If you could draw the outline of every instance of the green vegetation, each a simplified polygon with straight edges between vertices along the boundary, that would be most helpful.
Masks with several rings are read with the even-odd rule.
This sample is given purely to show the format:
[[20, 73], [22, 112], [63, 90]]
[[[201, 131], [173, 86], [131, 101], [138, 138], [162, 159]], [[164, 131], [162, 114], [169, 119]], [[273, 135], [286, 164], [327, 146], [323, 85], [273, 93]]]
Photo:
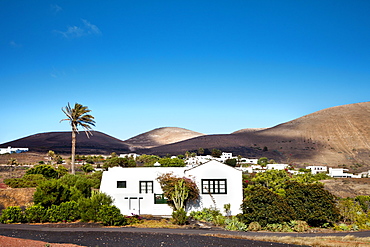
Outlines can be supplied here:
[[183, 159], [175, 158], [162, 158], [157, 161], [161, 164], [162, 167], [184, 167], [185, 165], [185, 163]]
[[110, 167], [114, 167], [118, 166], [123, 167], [135, 167], [136, 165], [136, 163], [134, 159], [130, 157], [126, 157], [122, 158], [123, 157], [118, 157], [112, 156], [114, 157], [107, 158], [104, 162], [103, 167], [104, 169], [108, 169]]

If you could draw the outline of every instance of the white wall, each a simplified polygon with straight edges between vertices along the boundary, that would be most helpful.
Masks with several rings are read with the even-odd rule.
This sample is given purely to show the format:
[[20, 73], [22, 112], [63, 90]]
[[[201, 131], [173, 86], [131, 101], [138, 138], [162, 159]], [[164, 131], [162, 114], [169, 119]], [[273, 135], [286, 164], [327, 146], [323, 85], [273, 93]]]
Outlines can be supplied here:
[[[171, 215], [173, 209], [166, 204], [154, 204], [154, 194], [161, 194], [162, 190], [159, 183], [156, 180], [157, 177], [163, 174], [172, 172], [176, 176], [181, 177], [185, 176], [193, 179], [196, 183], [200, 191], [200, 200], [187, 207], [187, 211], [200, 210], [207, 207], [215, 206], [211, 196], [208, 193], [202, 194], [201, 179], [226, 179], [227, 190], [227, 194], [216, 194], [212, 195], [216, 202], [216, 206], [223, 214], [224, 210], [224, 204], [231, 203], [231, 214], [234, 215], [241, 213], [240, 206], [243, 200], [242, 183], [242, 172], [236, 169], [216, 161], [211, 161], [207, 163], [193, 168], [177, 167], [137, 167], [127, 168], [117, 167], [111, 168], [103, 173], [100, 191], [106, 193], [114, 198], [114, 204], [120, 209], [122, 214], [129, 215], [132, 213], [139, 214], [166, 215]], [[147, 194], [139, 193], [139, 181], [153, 181], [153, 193]], [[117, 181], [126, 181], [126, 188], [117, 188]], [[139, 209], [139, 202], [140, 204], [140, 212]]]
[[[192, 176], [196, 182], [198, 187], [200, 191], [200, 199], [201, 203], [197, 208], [193, 207], [188, 207], [189, 211], [200, 210], [204, 208], [215, 207], [219, 209], [223, 214], [224, 210], [224, 205], [230, 203], [231, 205], [231, 215], [235, 215], [242, 212], [240, 208], [243, 199], [242, 180], [242, 171], [236, 169], [218, 162], [216, 161], [211, 161], [195, 168], [189, 170], [184, 173], [188, 176]], [[216, 202], [215, 206], [212, 198], [208, 193], [202, 194], [201, 179], [227, 179], [227, 194], [211, 194]]]

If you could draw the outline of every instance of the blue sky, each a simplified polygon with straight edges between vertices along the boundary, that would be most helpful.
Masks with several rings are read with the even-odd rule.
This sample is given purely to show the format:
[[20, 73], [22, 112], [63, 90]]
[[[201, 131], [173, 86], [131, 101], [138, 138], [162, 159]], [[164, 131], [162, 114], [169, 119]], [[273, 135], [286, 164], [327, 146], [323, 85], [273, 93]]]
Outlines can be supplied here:
[[335, 0], [305, 1], [301, 0], [209, 1], [193, 0], [127, 1], [122, 0], [98, 1], [0, 0], [0, 60], [1, 106], [0, 143], [43, 132], [71, 130], [67, 122], [58, 123], [64, 117], [61, 108], [70, 103], [78, 102], [89, 107], [96, 119], [96, 129], [123, 140], [158, 127], [180, 127], [208, 134], [223, 134], [246, 128], [271, 127], [329, 107], [368, 101], [370, 88], [370, 0], [347, 1]]

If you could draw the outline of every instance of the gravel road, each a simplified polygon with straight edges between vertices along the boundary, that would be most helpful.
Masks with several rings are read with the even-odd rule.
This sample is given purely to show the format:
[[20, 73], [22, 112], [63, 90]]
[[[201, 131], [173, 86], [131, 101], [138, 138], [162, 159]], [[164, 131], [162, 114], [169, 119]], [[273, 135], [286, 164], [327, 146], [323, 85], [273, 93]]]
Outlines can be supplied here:
[[297, 246], [294, 245], [248, 240], [229, 238], [222, 238], [207, 236], [203, 234], [222, 234], [231, 233], [225, 231], [203, 230], [179, 229], [154, 229], [132, 228], [63, 228], [47, 227], [39, 225], [13, 224], [0, 224], [0, 235], [17, 238], [37, 240], [51, 243], [65, 243], [74, 244], [82, 246], [91, 246], [95, 247], [100, 246], [145, 246], [149, 247], [154, 246], [178, 246], [184, 247], [189, 246], [193, 247], [214, 246], [251, 246], [255, 247], [260, 246], [278, 246], [276, 247]]

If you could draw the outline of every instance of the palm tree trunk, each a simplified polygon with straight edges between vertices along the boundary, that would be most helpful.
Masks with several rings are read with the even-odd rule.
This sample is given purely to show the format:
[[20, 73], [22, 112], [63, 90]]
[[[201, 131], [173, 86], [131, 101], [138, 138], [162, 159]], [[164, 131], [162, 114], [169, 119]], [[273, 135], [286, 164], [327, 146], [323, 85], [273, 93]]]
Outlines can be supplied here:
[[73, 129], [72, 131], [72, 143], [71, 160], [71, 172], [74, 176], [75, 174], [75, 157], [76, 141], [76, 133]]

